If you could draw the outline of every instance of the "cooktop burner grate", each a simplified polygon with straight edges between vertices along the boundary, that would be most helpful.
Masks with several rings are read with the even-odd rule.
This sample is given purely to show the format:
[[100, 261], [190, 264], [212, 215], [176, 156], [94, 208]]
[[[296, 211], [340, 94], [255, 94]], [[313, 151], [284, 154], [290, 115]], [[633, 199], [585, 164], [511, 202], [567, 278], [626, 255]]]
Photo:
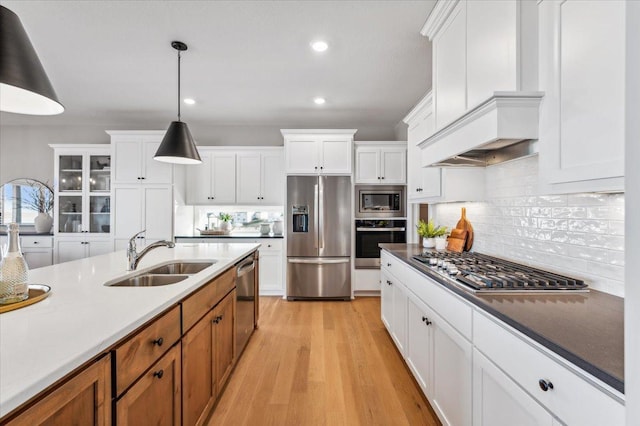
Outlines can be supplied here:
[[436, 252], [428, 251], [413, 258], [439, 273], [465, 285], [475, 292], [510, 292], [519, 291], [523, 293], [534, 292], [567, 291], [587, 291], [587, 285], [581, 280], [550, 272], [494, 257], [478, 253], [468, 253]]

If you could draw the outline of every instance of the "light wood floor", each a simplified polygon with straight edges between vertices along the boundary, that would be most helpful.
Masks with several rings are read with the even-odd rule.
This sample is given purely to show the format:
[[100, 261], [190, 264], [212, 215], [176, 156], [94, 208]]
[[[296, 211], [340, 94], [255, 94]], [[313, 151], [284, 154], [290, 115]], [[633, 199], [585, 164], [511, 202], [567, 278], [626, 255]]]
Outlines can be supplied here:
[[359, 298], [350, 302], [290, 302], [274, 297], [261, 297], [260, 302], [260, 327], [253, 335], [210, 419], [210, 425], [440, 425], [428, 403], [415, 383], [380, 320], [380, 300], [376, 297]]

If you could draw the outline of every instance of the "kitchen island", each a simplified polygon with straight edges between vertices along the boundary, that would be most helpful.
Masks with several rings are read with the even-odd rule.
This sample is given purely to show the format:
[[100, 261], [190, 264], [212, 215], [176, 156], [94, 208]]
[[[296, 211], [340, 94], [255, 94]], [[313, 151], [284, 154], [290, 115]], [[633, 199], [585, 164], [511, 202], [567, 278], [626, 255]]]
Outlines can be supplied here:
[[[233, 267], [240, 260], [258, 249], [259, 244], [221, 244], [176, 245], [174, 249], [162, 248], [151, 251], [142, 259], [136, 271], [126, 272], [126, 254], [121, 251], [33, 270], [29, 273], [29, 283], [50, 285], [52, 292], [48, 298], [36, 304], [0, 315], [0, 418], [4, 416], [59, 380], [106, 351], [153, 319]], [[138, 274], [160, 263], [186, 260], [216, 260], [213, 265], [175, 284], [155, 287], [108, 287], [103, 284], [119, 278]]]

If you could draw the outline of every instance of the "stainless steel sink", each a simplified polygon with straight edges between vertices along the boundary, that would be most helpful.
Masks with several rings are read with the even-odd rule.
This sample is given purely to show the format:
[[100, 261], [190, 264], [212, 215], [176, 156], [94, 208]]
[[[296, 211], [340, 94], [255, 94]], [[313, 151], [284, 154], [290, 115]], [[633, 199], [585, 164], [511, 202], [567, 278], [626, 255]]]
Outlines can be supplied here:
[[134, 287], [151, 287], [168, 285], [180, 282], [188, 278], [188, 275], [176, 275], [144, 273], [140, 275], [125, 278], [113, 283], [108, 283], [104, 285], [111, 286]]
[[202, 262], [193, 261], [189, 262], [179, 262], [171, 263], [159, 266], [147, 271], [147, 274], [164, 274], [162, 275], [171, 274], [169, 275], [178, 274], [195, 274], [213, 265], [216, 261], [210, 261]]

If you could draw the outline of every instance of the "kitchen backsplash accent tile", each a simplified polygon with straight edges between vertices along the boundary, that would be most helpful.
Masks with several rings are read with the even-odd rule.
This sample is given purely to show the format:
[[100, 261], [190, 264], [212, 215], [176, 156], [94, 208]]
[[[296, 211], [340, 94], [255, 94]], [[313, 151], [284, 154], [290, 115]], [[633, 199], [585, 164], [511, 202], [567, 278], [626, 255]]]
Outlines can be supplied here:
[[436, 223], [454, 228], [460, 216], [460, 207], [467, 207], [467, 217], [473, 225], [475, 233], [473, 250], [543, 268], [582, 279], [593, 288], [620, 296], [624, 296], [624, 194], [591, 193], [559, 195], [538, 194], [538, 160], [537, 155], [492, 166], [486, 169], [486, 202], [448, 203], [430, 205], [430, 212]]

